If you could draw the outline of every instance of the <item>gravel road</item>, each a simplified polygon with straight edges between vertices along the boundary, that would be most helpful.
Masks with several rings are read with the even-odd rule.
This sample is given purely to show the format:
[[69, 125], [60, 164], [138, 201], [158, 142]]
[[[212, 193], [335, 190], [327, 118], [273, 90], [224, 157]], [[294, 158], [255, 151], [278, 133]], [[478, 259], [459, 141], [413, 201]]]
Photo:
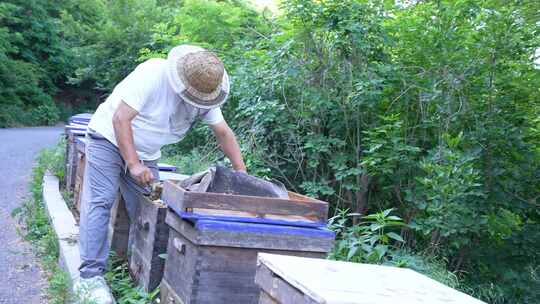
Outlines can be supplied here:
[[28, 186], [35, 157], [42, 148], [53, 145], [58, 141], [63, 130], [61, 127], [39, 127], [35, 128], [0, 129], [0, 254], [0, 273], [1, 277], [0, 292], [0, 304], [17, 304], [21, 303], [36, 304], [47, 303], [44, 297], [46, 286], [46, 280], [33, 253], [29, 244], [23, 241], [17, 232], [16, 222], [11, 216], [11, 211], [22, 204], [23, 200], [28, 196]]

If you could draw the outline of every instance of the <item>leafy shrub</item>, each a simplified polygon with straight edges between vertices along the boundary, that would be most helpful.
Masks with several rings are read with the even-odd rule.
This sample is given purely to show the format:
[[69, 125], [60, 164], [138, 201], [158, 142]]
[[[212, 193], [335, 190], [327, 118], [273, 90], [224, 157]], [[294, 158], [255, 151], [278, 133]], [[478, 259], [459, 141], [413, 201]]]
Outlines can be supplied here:
[[340, 213], [329, 220], [329, 228], [335, 231], [337, 235], [337, 241], [334, 249], [330, 254], [329, 258], [357, 262], [376, 263], [380, 264], [391, 259], [392, 254], [399, 246], [391, 243], [403, 243], [404, 241], [400, 235], [393, 231], [388, 231], [393, 228], [405, 226], [401, 218], [394, 215], [390, 215], [392, 208], [387, 210], [361, 217], [363, 221], [357, 224], [352, 225], [348, 223], [351, 217], [359, 216], [359, 214], [352, 214], [345, 210], [338, 212]]

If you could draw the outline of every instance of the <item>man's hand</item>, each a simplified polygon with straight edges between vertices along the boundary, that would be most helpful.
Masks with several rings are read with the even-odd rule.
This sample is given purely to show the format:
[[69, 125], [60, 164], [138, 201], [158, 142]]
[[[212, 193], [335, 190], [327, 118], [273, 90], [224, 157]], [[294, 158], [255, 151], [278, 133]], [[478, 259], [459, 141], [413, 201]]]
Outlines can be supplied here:
[[129, 171], [131, 175], [139, 184], [144, 186], [150, 184], [150, 183], [154, 178], [154, 177], [150, 169], [146, 166], [140, 163], [136, 163], [133, 165], [128, 167]]
[[235, 136], [233, 132], [225, 121], [212, 125], [210, 125], [224, 153], [228, 157], [232, 164], [234, 170], [242, 172], [246, 172], [246, 167], [243, 160], [240, 149]]
[[118, 146], [118, 147], [123, 158], [126, 163], [130, 173], [137, 182], [143, 186], [149, 183], [153, 177], [150, 169], [142, 164], [139, 159], [134, 145], [133, 132], [131, 124], [133, 119], [135, 118], [138, 112], [122, 101], [121, 101], [113, 117], [113, 125]]

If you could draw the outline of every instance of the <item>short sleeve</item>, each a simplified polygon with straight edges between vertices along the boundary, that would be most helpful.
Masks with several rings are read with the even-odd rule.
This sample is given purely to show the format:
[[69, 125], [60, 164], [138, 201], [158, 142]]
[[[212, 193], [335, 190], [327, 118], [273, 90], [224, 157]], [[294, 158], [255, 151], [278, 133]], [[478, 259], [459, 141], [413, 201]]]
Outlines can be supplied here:
[[202, 117], [202, 121], [210, 125], [214, 125], [224, 121], [224, 117], [223, 116], [220, 108], [218, 107], [219, 108], [214, 108], [210, 110], [205, 114]]
[[130, 73], [127, 77], [118, 84], [115, 90], [121, 100], [135, 110], [140, 113], [143, 107], [148, 101], [152, 99], [155, 92], [159, 87], [160, 75], [159, 77], [160, 70], [159, 65], [155, 61], [151, 59], [137, 66], [135, 70]]

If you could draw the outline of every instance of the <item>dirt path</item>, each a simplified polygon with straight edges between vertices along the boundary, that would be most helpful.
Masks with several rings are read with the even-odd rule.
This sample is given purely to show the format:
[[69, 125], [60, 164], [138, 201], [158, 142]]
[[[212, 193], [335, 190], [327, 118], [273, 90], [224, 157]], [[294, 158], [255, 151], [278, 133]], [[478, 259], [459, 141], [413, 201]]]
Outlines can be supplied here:
[[0, 304], [17, 304], [21, 303], [36, 304], [47, 303], [44, 298], [46, 282], [29, 244], [23, 241], [16, 231], [16, 223], [11, 217], [11, 211], [22, 204], [23, 200], [28, 196], [28, 186], [35, 157], [42, 148], [53, 145], [57, 142], [62, 131], [62, 127], [40, 127], [38, 128], [0, 129], [0, 247], [0, 273], [1, 277], [0, 292]]

